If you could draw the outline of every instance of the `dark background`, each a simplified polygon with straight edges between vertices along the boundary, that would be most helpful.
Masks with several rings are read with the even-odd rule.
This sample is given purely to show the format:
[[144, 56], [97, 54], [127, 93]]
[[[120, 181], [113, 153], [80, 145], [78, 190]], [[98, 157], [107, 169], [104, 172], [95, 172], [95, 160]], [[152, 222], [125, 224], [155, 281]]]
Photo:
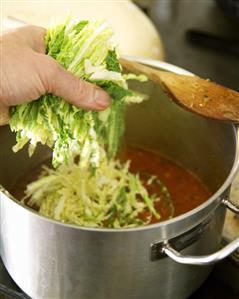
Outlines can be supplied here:
[[[223, 43], [215, 49], [211, 49], [188, 41], [187, 37], [187, 32], [192, 29], [200, 30], [207, 33], [216, 35], [228, 39], [239, 40], [239, 0], [225, 0], [225, 7], [228, 6], [228, 10], [220, 8], [215, 0], [148, 0], [146, 1], [137, 1], [149, 16], [159, 31], [165, 48], [166, 56], [166, 61], [186, 69], [202, 77], [207, 78], [234, 89], [239, 90], [239, 43], [233, 46], [238, 49], [238, 54], [234, 54], [229, 52], [223, 51]], [[232, 16], [236, 11], [236, 7], [238, 7], [238, 18]], [[228, 4], [232, 1], [231, 8]]]

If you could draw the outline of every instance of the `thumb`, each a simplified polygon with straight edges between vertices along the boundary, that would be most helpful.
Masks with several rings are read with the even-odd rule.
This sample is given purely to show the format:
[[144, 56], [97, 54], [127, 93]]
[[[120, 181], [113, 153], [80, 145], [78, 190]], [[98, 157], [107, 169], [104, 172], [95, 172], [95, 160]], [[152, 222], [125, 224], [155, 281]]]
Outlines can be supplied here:
[[52, 93], [64, 99], [74, 105], [78, 107], [95, 110], [103, 110], [107, 108], [110, 104], [111, 100], [109, 95], [104, 90], [93, 84], [87, 82], [78, 78], [71, 73], [67, 71], [62, 67], [53, 59], [51, 59], [50, 67], [51, 69], [49, 72], [45, 69], [47, 79], [47, 90]]

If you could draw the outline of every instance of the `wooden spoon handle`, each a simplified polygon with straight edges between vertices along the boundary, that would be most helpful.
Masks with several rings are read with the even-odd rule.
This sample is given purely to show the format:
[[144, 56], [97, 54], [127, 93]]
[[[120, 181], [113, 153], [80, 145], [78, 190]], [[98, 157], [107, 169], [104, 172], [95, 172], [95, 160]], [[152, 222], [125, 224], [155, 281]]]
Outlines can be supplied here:
[[3, 106], [0, 102], [0, 126], [6, 125], [8, 123], [9, 119], [9, 108], [5, 106]]
[[[166, 93], [171, 97], [173, 96], [168, 88], [169, 87], [167, 83], [170, 81], [170, 85], [173, 84], [176, 79], [176, 83], [180, 82], [183, 86], [184, 81], [186, 80], [192, 81], [193, 79], [197, 77], [192, 74], [183, 75], [179, 74], [169, 71], [161, 71], [152, 67], [147, 66], [143, 64], [121, 58], [120, 59], [120, 63], [126, 70], [136, 74], [142, 74], [146, 75], [148, 79], [155, 83], [160, 85], [164, 91]], [[177, 99], [172, 99], [177, 102], [179, 100]]]

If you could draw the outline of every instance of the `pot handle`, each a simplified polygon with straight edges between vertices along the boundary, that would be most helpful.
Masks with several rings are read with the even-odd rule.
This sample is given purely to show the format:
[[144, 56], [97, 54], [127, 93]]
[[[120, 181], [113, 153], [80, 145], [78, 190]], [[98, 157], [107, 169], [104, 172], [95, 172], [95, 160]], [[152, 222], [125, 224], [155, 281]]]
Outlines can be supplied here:
[[222, 202], [228, 209], [235, 213], [239, 215], [239, 206], [230, 201], [227, 197], [226, 199], [223, 199]]
[[168, 243], [164, 245], [163, 249], [162, 247], [162, 252], [166, 254], [169, 257], [176, 262], [181, 264], [194, 265], [200, 265], [202, 266], [211, 265], [225, 258], [231, 254], [236, 250], [239, 249], [239, 237], [233, 241], [223, 248], [215, 253], [209, 255], [199, 256], [185, 256], [181, 254], [170, 246]]
[[[169, 243], [165, 243], [160, 251], [169, 257], [176, 262], [181, 264], [194, 265], [200, 265], [202, 266], [211, 265], [225, 258], [231, 254], [238, 249], [239, 249], [239, 237], [237, 237], [237, 238], [220, 250], [214, 253], [209, 255], [199, 256], [185, 256], [180, 253], [172, 247], [171, 247]], [[225, 206], [233, 212], [237, 214], [239, 214], [239, 206], [227, 199], [224, 199], [222, 202]]]

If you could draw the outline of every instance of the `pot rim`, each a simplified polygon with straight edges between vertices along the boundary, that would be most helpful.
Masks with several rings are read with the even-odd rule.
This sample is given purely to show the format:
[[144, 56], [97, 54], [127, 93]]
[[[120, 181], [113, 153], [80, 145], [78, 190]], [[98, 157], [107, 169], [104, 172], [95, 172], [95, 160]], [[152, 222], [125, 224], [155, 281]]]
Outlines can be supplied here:
[[[195, 208], [183, 214], [168, 220], [163, 221], [158, 223], [135, 227], [129, 228], [99, 228], [80, 226], [77, 225], [64, 223], [50, 218], [42, 215], [25, 205], [15, 198], [4, 188], [0, 184], [0, 193], [2, 192], [6, 197], [25, 210], [39, 218], [50, 223], [62, 226], [79, 230], [99, 232], [103, 233], [122, 232], [136, 232], [149, 230], [159, 228], [159, 229], [168, 225], [172, 225], [178, 222], [182, 221], [199, 212], [205, 209], [213, 203], [216, 199], [220, 197], [227, 188], [231, 185], [232, 181], [236, 174], [239, 167], [239, 145], [236, 126], [232, 125], [233, 130], [235, 139], [236, 151], [232, 168], [228, 176], [220, 188], [216, 192], [212, 194], [207, 201]], [[164, 70], [173, 72], [184, 75], [192, 75], [194, 74], [182, 68], [165, 62], [152, 59], [137, 57], [129, 56], [123, 57], [129, 60], [133, 60], [150, 66]]]

